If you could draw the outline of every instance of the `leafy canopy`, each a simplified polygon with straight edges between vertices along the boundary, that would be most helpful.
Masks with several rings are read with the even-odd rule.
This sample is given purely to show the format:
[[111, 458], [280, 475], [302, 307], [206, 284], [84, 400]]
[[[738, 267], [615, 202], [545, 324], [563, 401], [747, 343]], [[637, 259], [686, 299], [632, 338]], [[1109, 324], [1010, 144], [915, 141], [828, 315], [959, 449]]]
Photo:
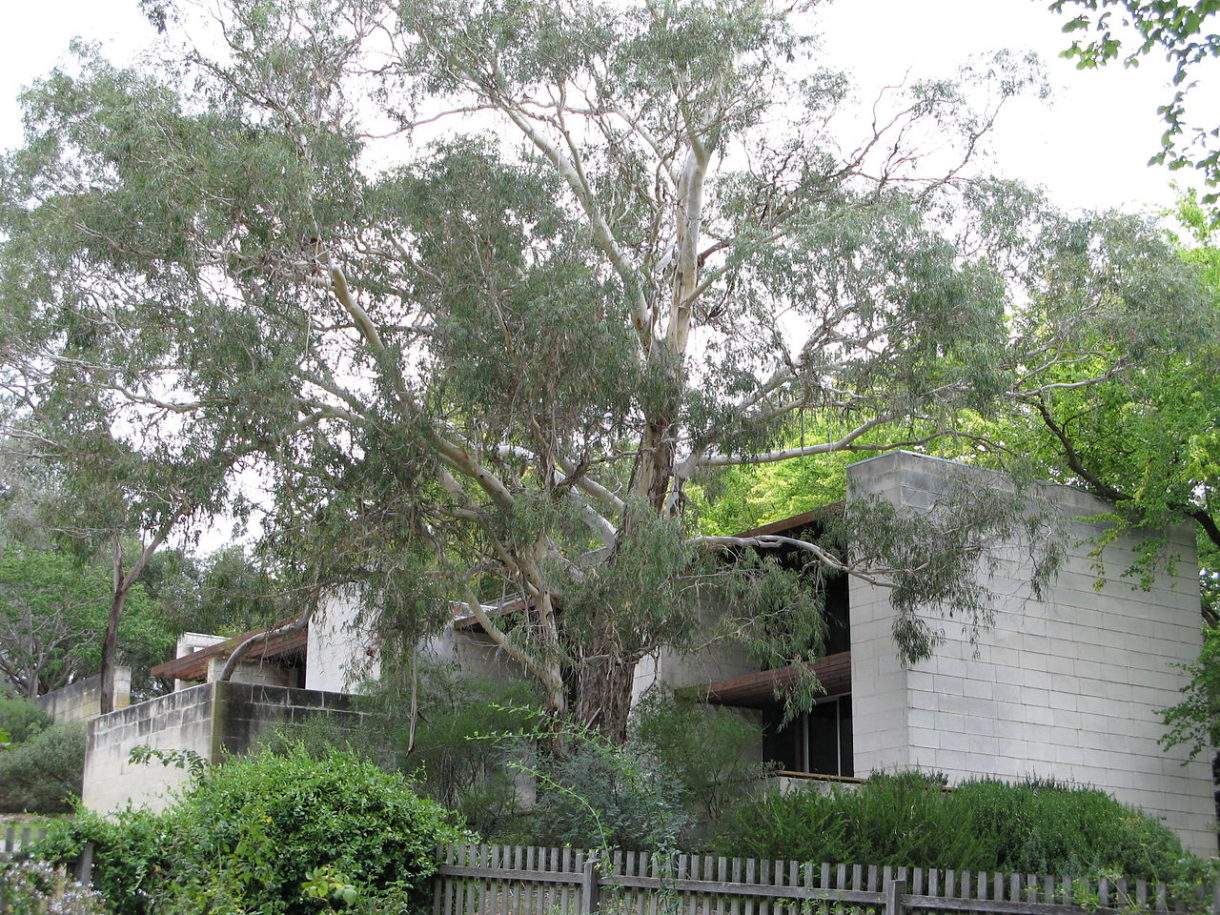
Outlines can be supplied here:
[[[712, 0], [626, 6], [581, 0], [385, 3], [379, 0], [226, 0], [207, 23], [174, 2], [149, 5], [179, 54], [158, 68], [119, 69], [86, 52], [76, 72], [56, 71], [26, 95], [28, 141], [0, 163], [0, 298], [5, 370], [31, 428], [96, 430], [71, 453], [103, 453], [145, 531], [241, 503], [231, 484], [254, 470], [263, 542], [303, 613], [326, 587], [356, 581], [404, 646], [453, 617], [456, 602], [539, 689], [556, 720], [570, 715], [622, 740], [635, 665], [645, 656], [759, 634], [772, 664], [808, 659], [821, 606], [785, 569], [753, 555], [776, 544], [694, 535], [687, 511], [689, 488], [719, 469], [838, 453], [876, 453], [911, 439], [957, 434], [961, 408], [991, 411], [1057, 386], [1067, 365], [1089, 386], [1177, 346], [1196, 331], [1196, 277], [1145, 223], [1122, 217], [1069, 218], [1012, 184], [968, 178], [971, 157], [1011, 95], [1040, 86], [1030, 63], [1004, 54], [957, 75], [886, 93], [872, 127], [846, 140], [832, 128], [850, 96], [843, 77], [820, 68], [803, 19], [772, 3]], [[921, 521], [875, 514], [869, 550], [800, 543], [814, 564], [889, 586], [913, 615], [918, 604], [951, 605], [973, 621], [985, 608], [971, 559], [1018, 528], [1025, 506], [1016, 495], [968, 515], [962, 505]], [[750, 627], [757, 613], [789, 618], [790, 626]], [[916, 657], [929, 643], [913, 636], [901, 645]], [[932, 558], [908, 539], [944, 547]], [[794, 426], [812, 433], [791, 446]]]

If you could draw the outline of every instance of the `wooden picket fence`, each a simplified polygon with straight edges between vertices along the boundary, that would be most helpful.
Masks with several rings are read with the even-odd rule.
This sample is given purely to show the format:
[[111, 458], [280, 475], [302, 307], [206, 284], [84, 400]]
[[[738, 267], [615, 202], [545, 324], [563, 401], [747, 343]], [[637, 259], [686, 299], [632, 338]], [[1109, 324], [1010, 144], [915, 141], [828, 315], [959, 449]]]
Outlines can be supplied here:
[[28, 826], [8, 826], [0, 831], [0, 858], [7, 858], [28, 849], [37, 842], [45, 838], [47, 831], [45, 827], [33, 827]]
[[1174, 898], [1166, 885], [1118, 879], [1076, 880], [1043, 876], [837, 864], [813, 864], [690, 855], [617, 852], [607, 855], [582, 850], [494, 845], [453, 845], [438, 849], [438, 872], [434, 884], [433, 915], [753, 915], [901, 915], [905, 912], [986, 913], [996, 915], [1130, 915], [1142, 912], [1220, 912], [1220, 885], [1189, 900]]
[[[25, 855], [35, 844], [45, 838], [48, 831], [45, 827], [9, 826], [0, 832], [0, 861]], [[94, 853], [93, 843], [86, 843], [82, 854], [65, 869], [78, 882], [86, 886], [92, 886]], [[0, 894], [0, 915], [7, 911], [5, 898]]]

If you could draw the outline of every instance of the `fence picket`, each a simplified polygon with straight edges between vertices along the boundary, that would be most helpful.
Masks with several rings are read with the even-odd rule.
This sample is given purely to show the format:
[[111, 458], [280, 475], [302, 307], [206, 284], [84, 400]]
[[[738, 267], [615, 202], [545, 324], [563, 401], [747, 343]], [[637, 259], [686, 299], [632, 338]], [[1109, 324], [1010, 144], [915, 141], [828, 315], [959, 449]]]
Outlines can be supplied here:
[[[468, 881], [464, 878], [457, 880], [454, 890], [454, 896], [453, 907], [451, 911], [451, 915], [460, 915], [464, 912], [465, 894], [465, 886]], [[468, 864], [467, 846], [459, 846], [456, 850], [456, 862], [459, 866]]]
[[[568, 915], [571, 906], [572, 888], [569, 884], [559, 884], [562, 888], [559, 894], [559, 908], [562, 915]], [[573, 859], [573, 849], [565, 848], [562, 853], [559, 870], [570, 873], [575, 870]]]
[[[431, 915], [589, 915], [600, 910], [610, 915], [808, 915], [820, 912], [843, 912], [852, 915], [923, 915], [937, 912], [982, 915], [1119, 915], [1137, 908], [1149, 913], [1220, 911], [1220, 885], [1191, 897], [1174, 897], [1165, 885], [1113, 878], [1079, 881], [1064, 877], [853, 864], [807, 863], [784, 859], [766, 860], [618, 851], [604, 857], [584, 850], [473, 843], [439, 847], [436, 852], [438, 872], [430, 906]], [[5, 838], [5, 847], [19, 848], [28, 841], [23, 830]]]

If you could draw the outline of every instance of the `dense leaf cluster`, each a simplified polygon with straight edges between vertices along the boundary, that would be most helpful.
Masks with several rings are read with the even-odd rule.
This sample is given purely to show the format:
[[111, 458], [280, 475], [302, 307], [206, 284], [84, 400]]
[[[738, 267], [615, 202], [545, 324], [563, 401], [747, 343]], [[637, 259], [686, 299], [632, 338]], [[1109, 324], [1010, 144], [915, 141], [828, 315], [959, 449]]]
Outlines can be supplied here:
[[291, 915], [319, 910], [303, 887], [320, 868], [329, 868], [357, 890], [370, 910], [420, 910], [434, 869], [436, 843], [460, 837], [443, 808], [416, 795], [408, 782], [354, 756], [333, 751], [314, 758], [298, 747], [281, 755], [264, 752], [209, 769], [164, 812], [131, 808], [109, 818], [81, 811], [73, 821], [59, 824], [39, 850], [52, 860], [71, 860], [88, 841], [95, 847], [94, 883], [112, 913], [136, 915], [147, 912], [256, 911]]
[[713, 847], [720, 854], [819, 862], [862, 862], [988, 873], [1053, 874], [1074, 877], [1120, 874], [1130, 879], [1192, 881], [1204, 876], [1204, 863], [1186, 853], [1170, 830], [1097, 790], [1036, 780], [1021, 785], [990, 781], [965, 782], [947, 791], [940, 781], [921, 774], [877, 775], [861, 785], [824, 793], [813, 789], [769, 796], [744, 804], [723, 820]]
[[0, 731], [10, 734], [10, 744], [0, 744], [0, 813], [56, 813], [69, 811], [81, 792], [86, 744], [85, 727], [79, 722], [56, 724], [34, 703], [28, 700], [0, 695]]

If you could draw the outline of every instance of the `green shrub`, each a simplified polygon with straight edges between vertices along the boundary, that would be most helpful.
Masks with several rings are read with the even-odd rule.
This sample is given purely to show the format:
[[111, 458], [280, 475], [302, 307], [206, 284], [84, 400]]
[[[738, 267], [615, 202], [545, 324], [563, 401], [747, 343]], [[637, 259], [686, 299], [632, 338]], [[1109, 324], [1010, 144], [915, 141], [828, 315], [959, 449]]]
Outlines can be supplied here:
[[736, 710], [711, 706], [706, 703], [675, 695], [671, 690], [654, 685], [632, 712], [631, 738], [633, 743], [654, 757], [683, 787], [689, 813], [704, 826], [714, 823], [766, 770], [762, 763], [750, 760], [762, 742], [761, 725], [746, 718]]
[[536, 727], [539, 713], [535, 689], [523, 681], [496, 683], [463, 675], [449, 666], [429, 665], [421, 671], [419, 705], [428, 711], [417, 727], [410, 754], [405, 753], [407, 729], [401, 721], [398, 728], [400, 765], [430, 798], [459, 811], [474, 830], [488, 837], [512, 828], [523, 812], [517, 789], [519, 765], [529, 755], [529, 735]]
[[716, 854], [822, 862], [847, 862], [978, 871], [1058, 874], [1075, 877], [1117, 872], [1129, 878], [1172, 881], [1192, 878], [1202, 863], [1188, 855], [1170, 830], [1097, 790], [1037, 782], [1012, 784], [991, 780], [968, 782], [944, 792], [938, 780], [917, 773], [876, 777], [856, 788], [834, 788], [827, 795], [809, 789], [782, 796], [776, 793], [741, 805], [724, 819], [712, 844]]
[[672, 848], [687, 821], [681, 784], [652, 757], [632, 747], [614, 745], [595, 737], [578, 737], [568, 754], [537, 771], [539, 798], [534, 817], [534, 842], [592, 848], [645, 849]]
[[17, 743], [0, 753], [0, 813], [30, 812], [45, 813], [65, 812], [71, 809], [72, 799], [81, 792], [86, 741], [84, 727], [81, 723], [67, 723], [38, 731], [23, 742]]
[[[355, 698], [354, 708], [364, 714], [358, 723], [321, 716], [283, 726], [265, 736], [261, 744], [275, 748], [301, 743], [313, 754], [339, 749], [352, 750], [371, 759], [387, 771], [400, 771], [415, 784], [417, 792], [460, 814], [467, 825], [481, 835], [502, 842], [519, 835], [522, 824], [528, 818], [517, 789], [522, 763], [529, 758], [534, 735], [543, 716], [534, 688], [524, 681], [494, 682], [466, 675], [454, 665], [420, 660], [414, 684], [409, 672], [404, 676], [388, 676], [373, 687], [373, 692]], [[414, 706], [424, 711], [412, 722], [409, 710]]]
[[23, 743], [53, 724], [52, 718], [36, 703], [28, 699], [8, 696], [0, 695], [0, 730], [8, 732], [10, 741], [15, 745]]
[[953, 805], [972, 811], [981, 859], [1004, 862], [1004, 869], [1016, 872], [1086, 874], [1108, 871], [1150, 879], [1176, 880], [1188, 858], [1175, 834], [1149, 817], [1125, 807], [1102, 791], [1040, 781], [1015, 786], [995, 781], [979, 781], [961, 785], [952, 796]]
[[43, 849], [56, 860], [70, 860], [88, 840], [95, 844], [95, 884], [115, 915], [144, 915], [155, 899], [157, 913], [177, 913], [257, 911], [267, 915], [295, 915], [319, 910], [318, 894], [324, 886], [342, 888], [344, 896], [377, 910], [417, 909], [424, 900], [437, 842], [460, 838], [443, 807], [417, 796], [404, 778], [383, 772], [368, 760], [334, 750], [315, 758], [298, 746], [281, 755], [265, 752], [211, 768], [168, 809], [159, 813], [130, 809], [106, 819], [87, 813], [53, 831]]

